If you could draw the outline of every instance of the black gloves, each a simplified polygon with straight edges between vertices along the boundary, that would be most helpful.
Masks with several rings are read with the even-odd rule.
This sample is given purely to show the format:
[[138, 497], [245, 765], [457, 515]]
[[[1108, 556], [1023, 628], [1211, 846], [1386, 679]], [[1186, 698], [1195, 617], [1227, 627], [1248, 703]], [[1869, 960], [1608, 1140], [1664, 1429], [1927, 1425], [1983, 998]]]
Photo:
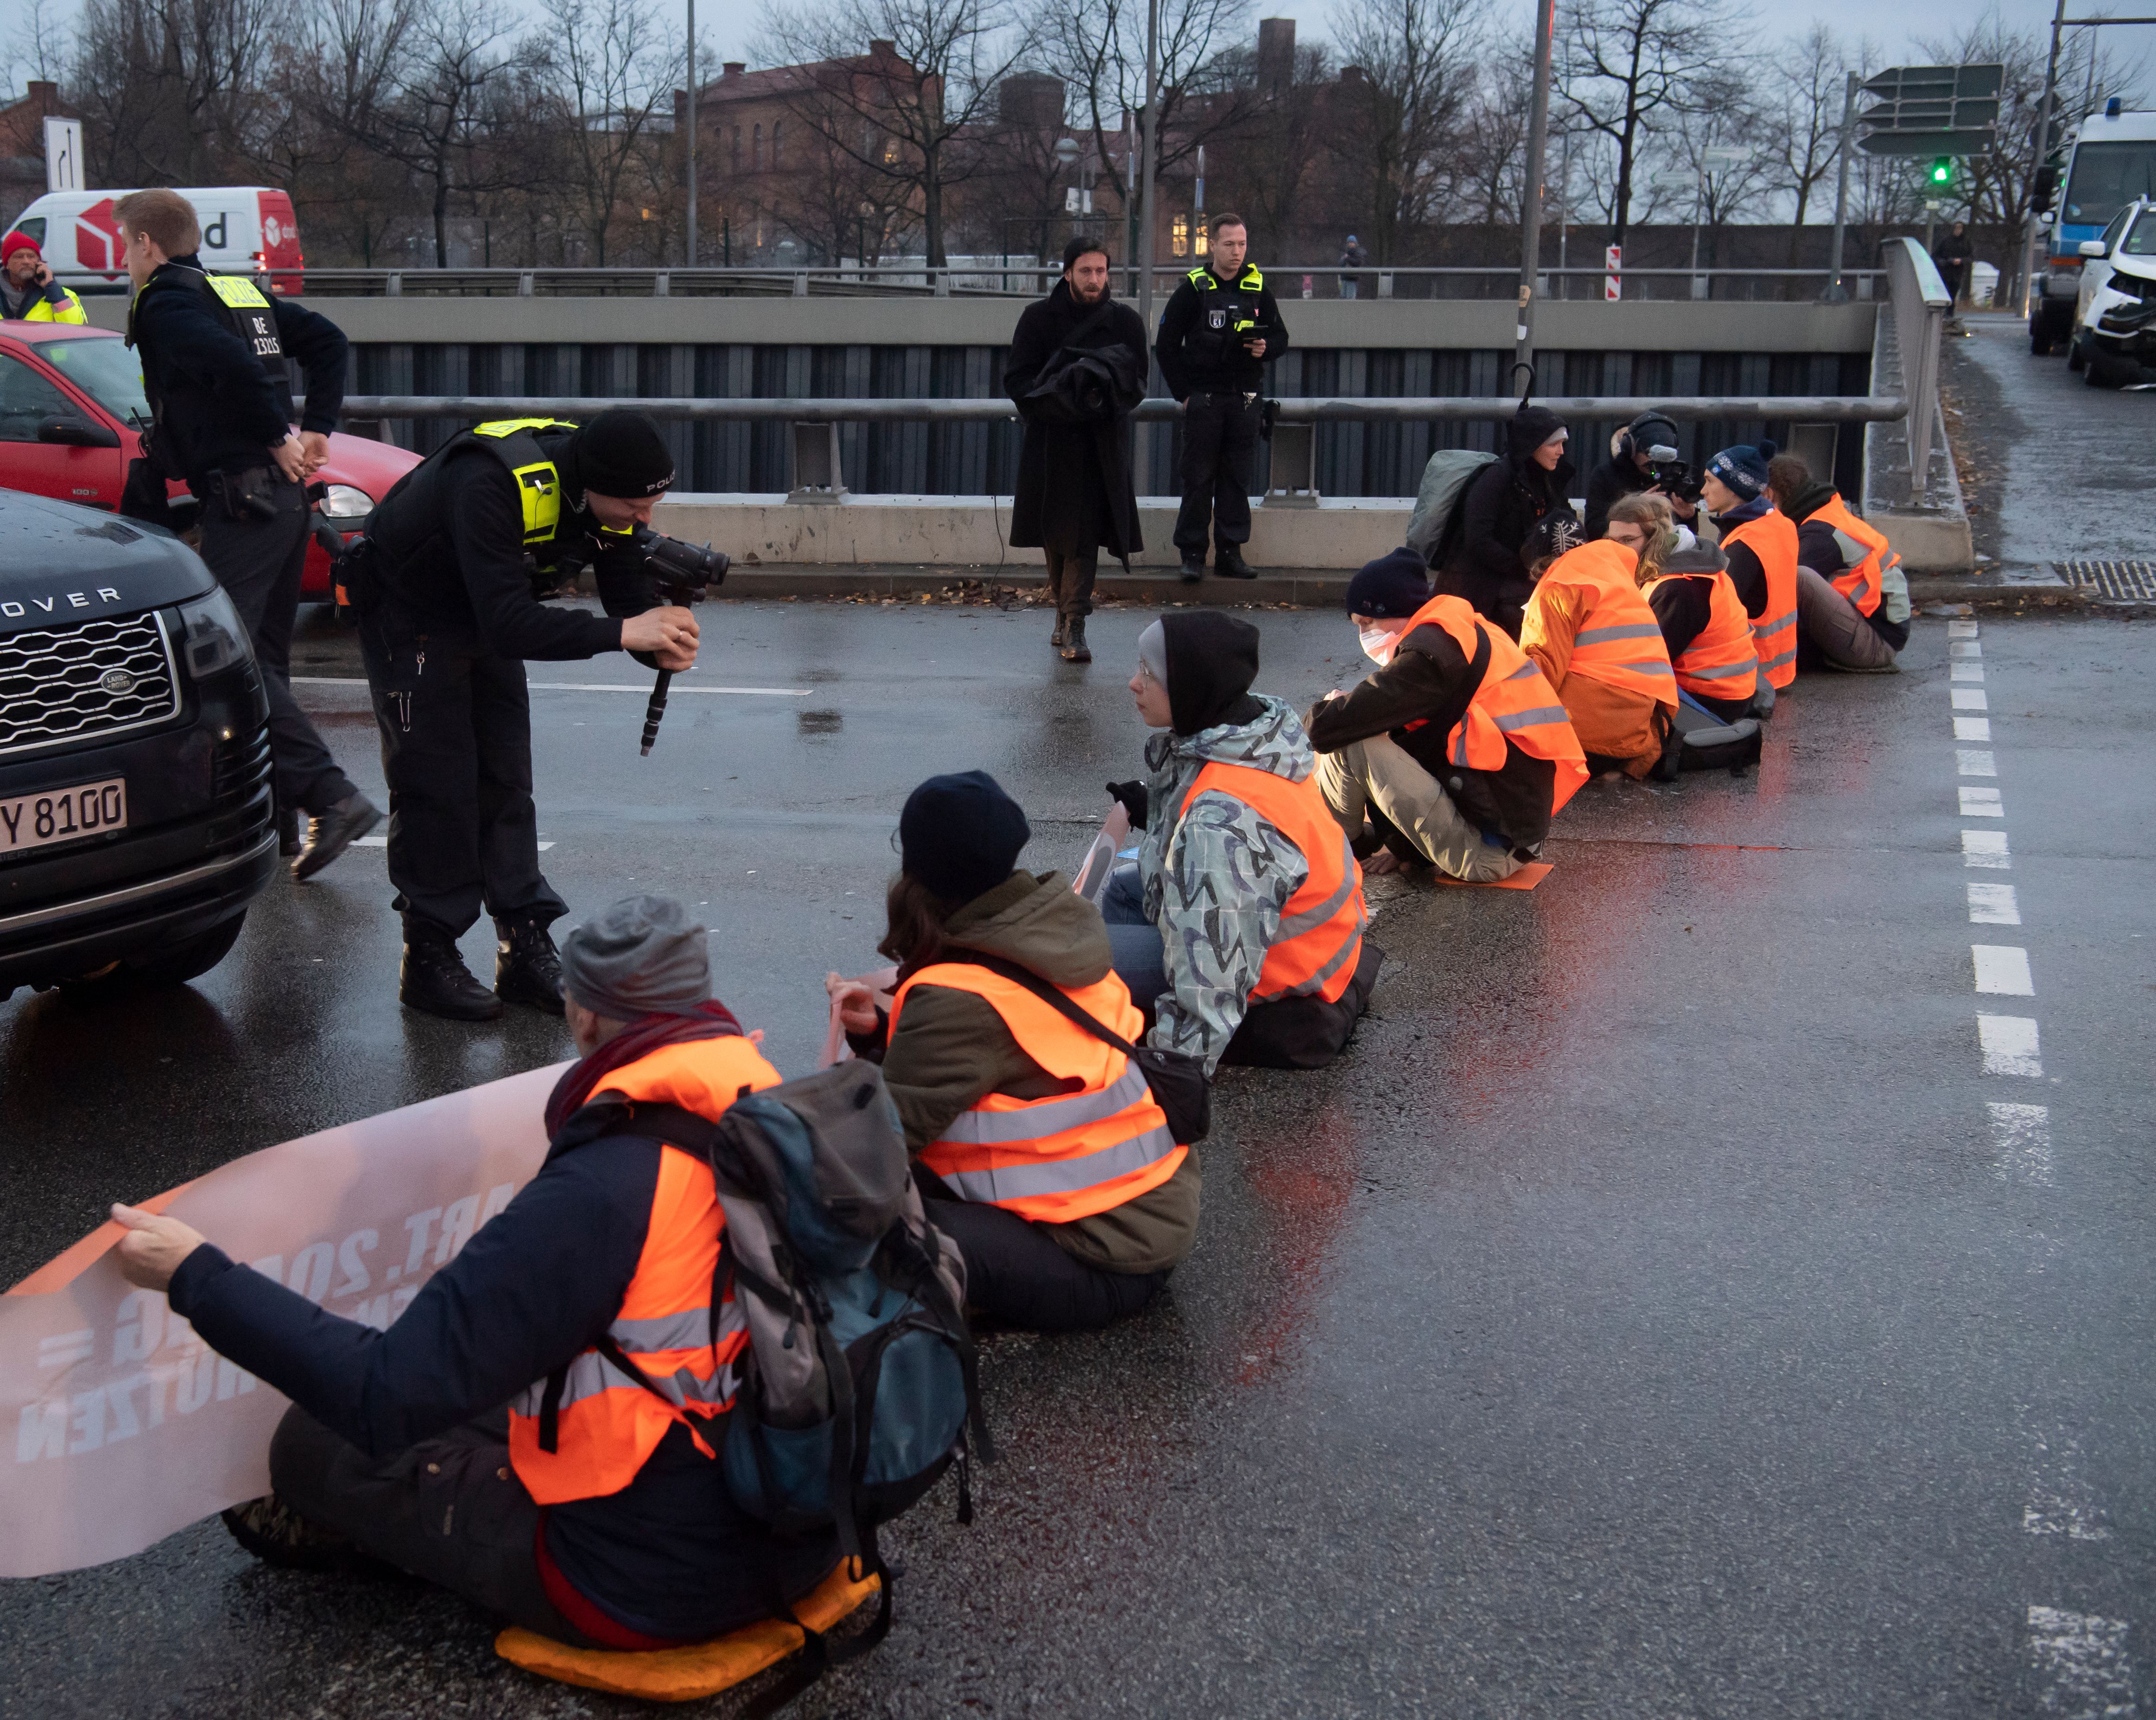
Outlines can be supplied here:
[[1133, 829], [1142, 829], [1147, 826], [1149, 798], [1147, 788], [1142, 782], [1133, 779], [1121, 783], [1110, 782], [1106, 786], [1108, 794], [1125, 809]]

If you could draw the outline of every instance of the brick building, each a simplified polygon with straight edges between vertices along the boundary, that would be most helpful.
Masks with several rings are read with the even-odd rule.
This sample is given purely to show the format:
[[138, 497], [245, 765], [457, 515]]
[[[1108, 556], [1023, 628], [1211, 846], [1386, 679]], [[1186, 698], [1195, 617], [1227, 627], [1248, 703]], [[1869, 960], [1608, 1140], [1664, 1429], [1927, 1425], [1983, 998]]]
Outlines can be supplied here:
[[57, 84], [44, 80], [30, 80], [23, 98], [0, 108], [0, 231], [47, 188], [43, 120], [48, 116], [81, 119], [80, 110], [60, 100]]

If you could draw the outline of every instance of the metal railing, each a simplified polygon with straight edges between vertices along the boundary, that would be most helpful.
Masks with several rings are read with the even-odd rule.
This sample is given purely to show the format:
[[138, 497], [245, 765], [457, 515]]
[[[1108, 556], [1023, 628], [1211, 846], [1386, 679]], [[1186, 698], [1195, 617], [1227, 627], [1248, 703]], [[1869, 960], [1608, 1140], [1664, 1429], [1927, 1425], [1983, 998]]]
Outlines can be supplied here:
[[[840, 465], [838, 427], [844, 423], [1001, 424], [1020, 418], [1016, 404], [1006, 398], [532, 398], [352, 395], [342, 403], [346, 422], [377, 423], [388, 419], [482, 421], [516, 418], [578, 418], [617, 408], [675, 422], [786, 422], [791, 426], [791, 501], [837, 503], [848, 496]], [[1517, 403], [1508, 398], [1456, 397], [1310, 398], [1276, 400], [1268, 505], [1311, 507], [1318, 502], [1317, 427], [1324, 423], [1462, 423], [1502, 421], [1514, 413]], [[1900, 397], [1876, 396], [1548, 397], [1536, 401], [1573, 424], [1625, 422], [1650, 409], [1680, 421], [1768, 421], [1797, 425], [1861, 424], [1902, 418], [1910, 404]], [[1185, 409], [1172, 398], [1147, 398], [1133, 413], [1140, 422], [1173, 422]]]
[[1886, 244], [1891, 297], [1889, 305], [1906, 408], [1911, 506], [1922, 507], [1927, 503], [1935, 424], [1944, 441], [1938, 390], [1943, 326], [1952, 311], [1953, 299], [1930, 256], [1915, 239], [1896, 239]]

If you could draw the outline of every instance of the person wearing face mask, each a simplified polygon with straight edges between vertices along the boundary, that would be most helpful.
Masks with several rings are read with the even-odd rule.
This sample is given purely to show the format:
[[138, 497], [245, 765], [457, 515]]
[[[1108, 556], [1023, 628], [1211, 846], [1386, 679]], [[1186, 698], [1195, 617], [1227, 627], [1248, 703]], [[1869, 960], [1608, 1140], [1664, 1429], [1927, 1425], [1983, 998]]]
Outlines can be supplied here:
[[1330, 693], [1305, 720], [1319, 755], [1318, 786], [1372, 875], [1426, 865], [1463, 882], [1496, 883], [1538, 858], [1552, 819], [1589, 778], [1582, 748], [1554, 689], [1509, 636], [1451, 594], [1432, 595], [1424, 583], [1420, 557], [1406, 547], [1365, 566], [1350, 583], [1347, 604], [1362, 645], [1378, 669], [1351, 691]]
[[1798, 535], [1795, 525], [1777, 510], [1769, 489], [1769, 469], [1778, 450], [1772, 440], [1756, 445], [1736, 445], [1714, 455], [1702, 478], [1702, 500], [1712, 517], [1727, 564], [1727, 576], [1751, 624], [1760, 671], [1772, 688], [1781, 689], [1794, 681], [1796, 666]]
[[1457, 545], [1435, 583], [1437, 593], [1460, 598], [1517, 640], [1532, 582], [1522, 553], [1537, 523], [1555, 513], [1569, 514], [1568, 487], [1574, 469], [1565, 451], [1569, 431], [1555, 413], [1524, 403], [1507, 425], [1505, 455], [1479, 472], [1461, 498]]
[[1367, 1005], [1383, 954], [1362, 937], [1367, 920], [1358, 861], [1316, 783], [1317, 761], [1300, 722], [1283, 701], [1250, 691], [1259, 667], [1259, 630], [1247, 621], [1213, 610], [1167, 614], [1142, 632], [1131, 689], [1141, 718], [1157, 732], [1146, 744], [1147, 778], [1108, 785], [1144, 834], [1137, 865], [1113, 874], [1101, 904], [1117, 966], [1140, 1004], [1153, 1009], [1152, 1045], [1204, 1056], [1209, 1071], [1223, 1061], [1280, 1067], [1322, 1067], [1338, 1055]]

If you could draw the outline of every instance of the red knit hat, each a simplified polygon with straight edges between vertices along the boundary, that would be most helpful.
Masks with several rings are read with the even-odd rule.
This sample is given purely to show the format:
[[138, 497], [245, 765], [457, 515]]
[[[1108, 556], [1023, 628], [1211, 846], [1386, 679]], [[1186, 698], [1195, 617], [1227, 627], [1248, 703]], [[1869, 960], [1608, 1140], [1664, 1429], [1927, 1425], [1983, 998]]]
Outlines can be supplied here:
[[27, 249], [42, 257], [41, 248], [36, 240], [20, 229], [9, 232], [3, 239], [0, 239], [0, 267], [4, 267], [7, 261], [17, 250]]

